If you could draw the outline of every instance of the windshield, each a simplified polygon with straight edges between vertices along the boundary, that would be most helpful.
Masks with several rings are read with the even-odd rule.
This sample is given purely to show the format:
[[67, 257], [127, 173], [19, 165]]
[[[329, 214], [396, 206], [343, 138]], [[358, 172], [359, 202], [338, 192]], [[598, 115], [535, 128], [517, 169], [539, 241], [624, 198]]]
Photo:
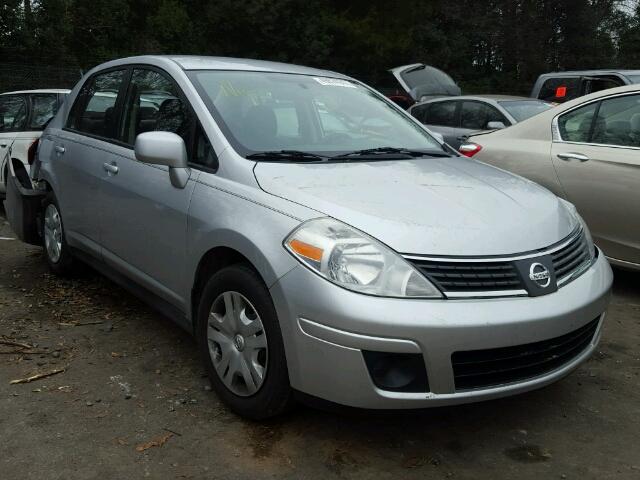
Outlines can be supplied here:
[[240, 71], [210, 71], [191, 71], [189, 75], [212, 114], [238, 152], [245, 156], [257, 152], [288, 150], [314, 153], [329, 156], [357, 150], [387, 147], [443, 152], [442, 147], [419, 125], [373, 91], [354, 82], [341, 79], [292, 74]]
[[498, 103], [512, 116], [519, 122], [545, 111], [553, 107], [551, 103], [535, 100], [524, 100], [522, 101], [499, 101]]

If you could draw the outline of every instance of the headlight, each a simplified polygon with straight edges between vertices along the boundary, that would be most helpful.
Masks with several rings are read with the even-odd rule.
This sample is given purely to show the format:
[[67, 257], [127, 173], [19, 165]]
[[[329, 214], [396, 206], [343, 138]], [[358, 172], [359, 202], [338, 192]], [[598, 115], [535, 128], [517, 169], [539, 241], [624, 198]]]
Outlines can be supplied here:
[[588, 248], [591, 260], [595, 259], [595, 247], [592, 236], [588, 227], [586, 223], [577, 210], [575, 206], [571, 203], [565, 200], [561, 199], [561, 200], [568, 210], [580, 224], [584, 233], [585, 240]]
[[303, 223], [284, 242], [285, 247], [301, 262], [333, 283], [353, 291], [372, 295], [388, 297], [441, 298], [441, 292], [399, 255], [381, 243], [349, 226], [330, 218], [320, 218]]

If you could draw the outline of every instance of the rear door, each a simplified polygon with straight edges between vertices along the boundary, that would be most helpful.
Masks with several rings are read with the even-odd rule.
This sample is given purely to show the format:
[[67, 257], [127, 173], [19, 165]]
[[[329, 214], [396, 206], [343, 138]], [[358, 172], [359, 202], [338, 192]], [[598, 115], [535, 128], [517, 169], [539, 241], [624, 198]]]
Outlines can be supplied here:
[[458, 112], [459, 102], [452, 100], [436, 101], [425, 104], [426, 108], [422, 112], [418, 112], [422, 117], [416, 117], [432, 131], [439, 133], [443, 136], [445, 142], [456, 148], [459, 144], [456, 138], [456, 129], [459, 117]]
[[6, 178], [9, 155], [9, 151], [17, 134], [25, 128], [27, 123], [28, 111], [26, 99], [23, 95], [1, 95], [0, 101], [0, 192], [5, 192]]
[[595, 240], [608, 256], [616, 259], [640, 264], [640, 94], [610, 97], [564, 113], [554, 120], [555, 137], [552, 147], [552, 159], [562, 185], [569, 200], [574, 203], [592, 231]]
[[109, 156], [104, 161], [110, 170], [102, 179], [103, 202], [101, 210], [103, 258], [105, 262], [184, 311], [188, 301], [181, 296], [186, 263], [186, 240], [188, 207], [199, 171], [192, 168], [190, 178], [185, 188], [176, 188], [171, 184], [167, 167], [143, 163], [137, 160], [133, 149], [137, 135], [150, 131], [169, 131], [180, 135], [185, 142], [190, 158], [203, 151], [203, 144], [197, 149], [194, 144], [198, 123], [196, 117], [181, 91], [167, 73], [152, 67], [133, 67], [130, 82], [123, 106], [123, 117], [118, 136], [120, 143], [111, 147]]
[[60, 204], [61, 212], [65, 226], [67, 241], [73, 246], [87, 251], [95, 256], [100, 257], [100, 223], [103, 216], [100, 184], [106, 174], [103, 164], [109, 161], [109, 152], [113, 145], [117, 143], [117, 130], [119, 114], [123, 100], [125, 80], [128, 69], [122, 67], [98, 72], [87, 80], [76, 98], [65, 127], [59, 134], [46, 141], [50, 141], [54, 144], [40, 147], [52, 152], [52, 161], [56, 161], [57, 183], [55, 193]]

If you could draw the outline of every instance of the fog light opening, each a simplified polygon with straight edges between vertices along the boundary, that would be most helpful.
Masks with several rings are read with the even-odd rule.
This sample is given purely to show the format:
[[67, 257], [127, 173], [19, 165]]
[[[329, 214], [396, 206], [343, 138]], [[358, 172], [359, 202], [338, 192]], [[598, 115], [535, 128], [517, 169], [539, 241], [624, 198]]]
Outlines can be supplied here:
[[429, 388], [427, 375], [422, 355], [418, 354], [395, 353], [368, 351], [363, 351], [363, 356], [373, 383], [380, 389], [388, 391], [405, 392], [428, 392]]

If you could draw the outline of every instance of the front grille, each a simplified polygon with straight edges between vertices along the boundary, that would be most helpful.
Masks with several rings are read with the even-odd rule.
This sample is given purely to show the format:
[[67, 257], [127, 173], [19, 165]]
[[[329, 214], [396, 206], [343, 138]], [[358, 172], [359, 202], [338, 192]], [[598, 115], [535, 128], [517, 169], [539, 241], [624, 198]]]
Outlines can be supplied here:
[[564, 365], [574, 359], [587, 348], [594, 336], [598, 326], [599, 317], [586, 325], [568, 334], [548, 340], [523, 345], [483, 350], [463, 351], [453, 353], [451, 357], [454, 375], [456, 391], [491, 387], [521, 381], [539, 376], [550, 372]]
[[510, 262], [446, 262], [419, 260], [413, 260], [414, 265], [442, 291], [447, 292], [475, 292], [519, 290], [524, 288], [514, 265]]
[[[523, 254], [512, 258], [481, 258], [473, 259], [457, 258], [426, 258], [409, 256], [404, 257], [410, 262], [440, 290], [449, 298], [484, 296], [507, 296], [532, 294], [532, 286], [528, 278], [530, 263], [539, 262], [542, 257], [550, 259], [549, 270], [553, 269], [558, 287], [572, 279], [574, 273], [581, 271], [591, 259], [584, 232], [580, 228], [564, 240], [555, 245], [534, 253]], [[552, 287], [547, 293], [555, 291]]]
[[554, 269], [557, 281], [561, 281], [571, 275], [582, 267], [586, 263], [590, 261], [590, 256], [584, 233], [581, 231], [569, 244], [551, 254]]

